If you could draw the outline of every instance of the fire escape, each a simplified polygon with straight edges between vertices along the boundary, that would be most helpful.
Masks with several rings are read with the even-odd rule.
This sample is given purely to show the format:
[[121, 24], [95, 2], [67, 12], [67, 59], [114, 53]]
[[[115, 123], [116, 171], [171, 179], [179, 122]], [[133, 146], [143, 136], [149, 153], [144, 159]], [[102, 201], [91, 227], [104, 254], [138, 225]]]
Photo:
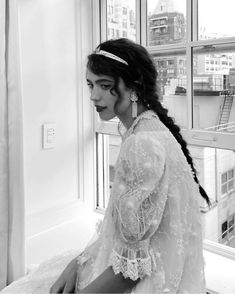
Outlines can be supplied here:
[[224, 96], [223, 106], [222, 104], [220, 115], [218, 125], [220, 126], [218, 127], [219, 129], [221, 125], [224, 125], [228, 123], [229, 121], [230, 114], [233, 102], [234, 94], [232, 91], [227, 91]]

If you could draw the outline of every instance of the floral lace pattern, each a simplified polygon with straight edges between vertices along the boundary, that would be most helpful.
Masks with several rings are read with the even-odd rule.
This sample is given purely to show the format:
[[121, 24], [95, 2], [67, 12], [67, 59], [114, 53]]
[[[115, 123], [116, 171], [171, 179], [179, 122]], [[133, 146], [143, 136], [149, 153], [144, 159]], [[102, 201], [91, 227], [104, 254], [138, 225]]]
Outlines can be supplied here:
[[153, 273], [152, 272], [151, 257], [150, 256], [146, 258], [136, 258], [132, 259], [126, 258], [120, 255], [114, 251], [112, 251], [111, 258], [111, 263], [115, 274], [117, 274], [121, 272], [125, 278], [130, 278], [133, 280], [137, 280], [138, 278], [143, 279], [146, 275], [149, 276]]

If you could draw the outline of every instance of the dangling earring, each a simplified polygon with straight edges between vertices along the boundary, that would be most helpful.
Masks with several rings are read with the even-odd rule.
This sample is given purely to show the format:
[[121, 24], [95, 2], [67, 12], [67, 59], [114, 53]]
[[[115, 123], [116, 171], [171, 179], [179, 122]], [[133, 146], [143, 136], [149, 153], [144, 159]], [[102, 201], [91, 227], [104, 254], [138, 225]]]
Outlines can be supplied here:
[[133, 91], [132, 90], [130, 97], [131, 102], [132, 100], [132, 117], [135, 118], [137, 117], [137, 103], [138, 99], [137, 94]]

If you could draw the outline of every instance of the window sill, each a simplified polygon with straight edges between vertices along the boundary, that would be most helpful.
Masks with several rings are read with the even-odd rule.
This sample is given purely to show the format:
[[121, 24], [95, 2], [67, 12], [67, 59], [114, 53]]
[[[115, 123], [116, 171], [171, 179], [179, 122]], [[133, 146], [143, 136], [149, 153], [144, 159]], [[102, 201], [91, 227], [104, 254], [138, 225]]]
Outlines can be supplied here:
[[219, 244], [206, 240], [204, 242], [204, 251], [205, 269], [206, 283], [208, 291], [212, 293], [228, 294], [235, 293], [235, 284], [234, 280], [235, 264], [235, 248], [230, 248], [224, 245]]

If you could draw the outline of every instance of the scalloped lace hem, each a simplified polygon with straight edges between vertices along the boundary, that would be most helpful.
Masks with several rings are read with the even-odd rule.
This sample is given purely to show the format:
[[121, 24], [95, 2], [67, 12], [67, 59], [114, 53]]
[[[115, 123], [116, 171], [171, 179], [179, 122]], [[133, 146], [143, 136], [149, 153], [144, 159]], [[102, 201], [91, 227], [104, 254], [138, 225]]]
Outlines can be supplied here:
[[148, 258], [143, 258], [129, 259], [124, 257], [120, 255], [114, 250], [113, 250], [110, 258], [110, 262], [112, 267], [115, 274], [117, 274], [121, 272], [125, 278], [129, 278], [135, 281], [139, 278], [141, 279], [145, 277], [147, 274], [147, 276], [151, 276], [152, 272], [152, 260], [151, 256], [146, 257]]

